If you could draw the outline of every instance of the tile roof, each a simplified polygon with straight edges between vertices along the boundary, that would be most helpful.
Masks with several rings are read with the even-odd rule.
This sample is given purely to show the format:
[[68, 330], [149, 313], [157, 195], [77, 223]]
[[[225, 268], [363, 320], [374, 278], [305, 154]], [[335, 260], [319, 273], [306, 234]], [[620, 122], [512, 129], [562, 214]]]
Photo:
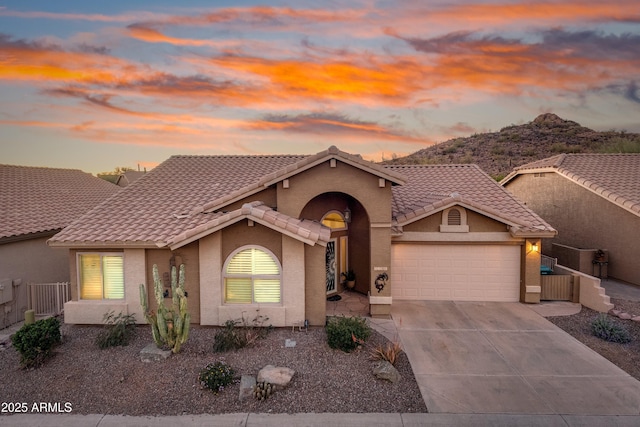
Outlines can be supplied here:
[[556, 172], [561, 175], [636, 215], [640, 215], [640, 154], [563, 154], [520, 166], [502, 180], [501, 184], [505, 185], [518, 175], [526, 173], [533, 173], [543, 170]]
[[233, 222], [240, 216], [252, 219], [272, 228], [317, 242], [323, 242], [325, 238], [323, 229], [311, 223], [282, 215], [261, 204], [253, 204], [232, 212], [218, 212], [221, 208], [258, 192], [266, 187], [333, 157], [400, 185], [392, 186], [394, 216], [407, 215], [432, 203], [440, 202], [456, 190], [463, 195], [469, 205], [499, 213], [521, 227], [530, 226], [553, 230], [523, 205], [516, 203], [514, 198], [478, 168], [467, 165], [442, 167], [434, 166], [382, 166], [365, 161], [359, 156], [345, 153], [332, 146], [329, 149], [311, 156], [274, 155], [268, 156], [173, 156], [126, 188], [116, 197], [92, 210], [75, 224], [56, 235], [48, 242], [55, 246], [178, 246], [194, 240], [194, 236], [208, 234], [210, 230]]
[[402, 225], [424, 216], [432, 214], [455, 204], [460, 204], [511, 225], [511, 232], [515, 235], [535, 234], [554, 235], [555, 231], [552, 227], [497, 183], [476, 165], [466, 164], [447, 164], [443, 165], [392, 165], [387, 167], [407, 177], [407, 184], [392, 188], [393, 198], [392, 215], [398, 225]]
[[79, 170], [7, 165], [0, 165], [0, 239], [11, 238], [36, 233], [59, 230], [67, 226], [82, 215], [121, 189], [117, 186]]
[[173, 156], [121, 191], [110, 203], [99, 206], [86, 214], [79, 223], [60, 232], [49, 241], [51, 245], [106, 245], [148, 246], [165, 245], [175, 236], [206, 223], [212, 219], [210, 214], [193, 214], [193, 210], [254, 184], [264, 176], [301, 160], [306, 156], [273, 155], [269, 156]]
[[172, 250], [176, 249], [198, 239], [243, 219], [249, 219], [309, 244], [319, 243], [325, 245], [330, 239], [331, 229], [315, 221], [297, 219], [275, 211], [261, 202], [256, 201], [251, 203], [246, 203], [239, 209], [224, 213], [219, 213], [207, 222], [173, 237], [168, 243]]

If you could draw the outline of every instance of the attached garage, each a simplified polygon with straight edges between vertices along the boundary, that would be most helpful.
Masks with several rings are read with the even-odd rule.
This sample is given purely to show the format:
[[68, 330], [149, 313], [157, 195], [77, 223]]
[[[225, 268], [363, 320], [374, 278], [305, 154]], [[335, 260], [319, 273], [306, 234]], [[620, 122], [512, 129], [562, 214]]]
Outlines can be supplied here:
[[469, 301], [518, 301], [520, 296], [520, 265], [521, 247], [517, 245], [480, 244], [476, 245], [396, 243], [391, 246], [392, 298], [400, 300], [446, 300]]

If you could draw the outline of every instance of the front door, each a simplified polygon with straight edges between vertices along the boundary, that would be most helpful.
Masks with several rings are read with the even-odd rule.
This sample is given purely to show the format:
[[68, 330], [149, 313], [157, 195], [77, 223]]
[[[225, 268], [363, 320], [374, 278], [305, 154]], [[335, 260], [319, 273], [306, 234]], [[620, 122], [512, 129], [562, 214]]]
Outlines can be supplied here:
[[337, 284], [338, 280], [337, 275], [338, 274], [336, 266], [336, 240], [332, 239], [327, 243], [326, 250], [325, 260], [326, 278], [326, 294], [332, 294], [337, 292]]

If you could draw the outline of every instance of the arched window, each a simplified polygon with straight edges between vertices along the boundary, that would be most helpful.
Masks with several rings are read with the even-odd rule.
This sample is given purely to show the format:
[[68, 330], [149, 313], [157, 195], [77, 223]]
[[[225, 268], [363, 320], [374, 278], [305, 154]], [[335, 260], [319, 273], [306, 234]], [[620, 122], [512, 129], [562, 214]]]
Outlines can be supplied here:
[[447, 225], [448, 225], [452, 226], [453, 225], [457, 226], [462, 225], [461, 220], [461, 215], [460, 210], [456, 209], [457, 208], [453, 208], [448, 212], [447, 221]]
[[334, 230], [347, 230], [347, 223], [342, 213], [334, 210], [327, 213], [322, 219], [322, 224]]
[[224, 278], [224, 302], [230, 304], [281, 303], [281, 267], [275, 256], [266, 249], [254, 246], [240, 248], [230, 255], [226, 262], [223, 270]]

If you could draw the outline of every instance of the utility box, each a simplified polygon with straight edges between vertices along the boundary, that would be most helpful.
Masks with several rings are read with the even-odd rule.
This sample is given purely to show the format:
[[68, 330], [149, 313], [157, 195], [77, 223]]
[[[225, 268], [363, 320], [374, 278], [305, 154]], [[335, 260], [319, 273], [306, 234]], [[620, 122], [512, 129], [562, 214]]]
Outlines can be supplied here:
[[0, 305], [9, 302], [13, 301], [13, 281], [10, 279], [0, 279]]

